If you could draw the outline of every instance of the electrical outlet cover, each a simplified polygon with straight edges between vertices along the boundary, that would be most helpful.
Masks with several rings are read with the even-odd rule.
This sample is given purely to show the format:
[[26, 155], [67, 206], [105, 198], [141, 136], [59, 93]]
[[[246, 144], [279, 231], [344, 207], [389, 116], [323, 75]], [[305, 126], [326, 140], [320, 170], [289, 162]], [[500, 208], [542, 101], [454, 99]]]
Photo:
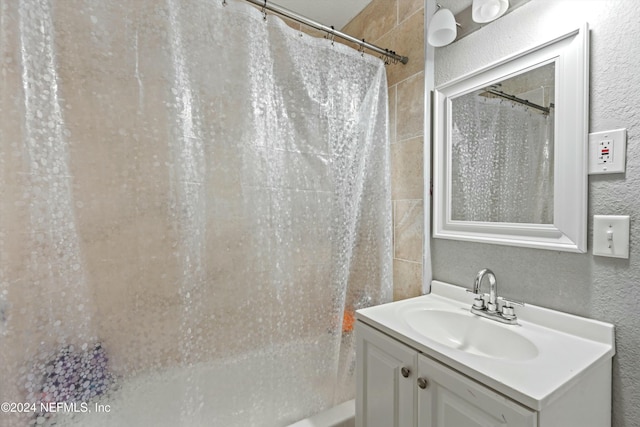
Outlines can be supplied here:
[[613, 130], [593, 133], [589, 133], [589, 174], [600, 174], [625, 173], [626, 157], [626, 128]]

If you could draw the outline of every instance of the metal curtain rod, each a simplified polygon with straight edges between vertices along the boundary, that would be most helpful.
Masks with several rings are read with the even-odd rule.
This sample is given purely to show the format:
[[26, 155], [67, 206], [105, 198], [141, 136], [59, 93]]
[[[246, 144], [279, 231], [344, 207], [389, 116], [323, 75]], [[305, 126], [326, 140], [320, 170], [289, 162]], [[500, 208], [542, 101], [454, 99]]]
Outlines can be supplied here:
[[519, 98], [513, 95], [508, 94], [504, 92], [489, 88], [488, 87], [485, 91], [492, 94], [524, 105], [541, 111], [546, 114], [550, 114], [550, 108], [554, 106], [550, 103], [550, 107], [544, 107], [521, 98]]
[[296, 13], [279, 5], [263, 0], [244, 0], [264, 9], [271, 11], [329, 34], [357, 44], [362, 47], [378, 53], [405, 64], [409, 61], [408, 57], [402, 56], [397, 54], [393, 51], [381, 48], [365, 41], [364, 39], [360, 40], [347, 34]]

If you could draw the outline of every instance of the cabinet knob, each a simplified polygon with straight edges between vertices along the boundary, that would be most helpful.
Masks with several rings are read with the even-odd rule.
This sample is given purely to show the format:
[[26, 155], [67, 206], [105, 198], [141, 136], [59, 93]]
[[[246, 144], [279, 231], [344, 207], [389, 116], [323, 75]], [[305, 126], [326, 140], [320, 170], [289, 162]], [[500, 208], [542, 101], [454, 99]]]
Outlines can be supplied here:
[[424, 389], [426, 389], [428, 385], [428, 381], [426, 378], [420, 377], [417, 380], [417, 381], [419, 388]]
[[401, 373], [404, 378], [408, 378], [411, 372], [409, 368], [405, 367], [402, 367], [401, 369]]

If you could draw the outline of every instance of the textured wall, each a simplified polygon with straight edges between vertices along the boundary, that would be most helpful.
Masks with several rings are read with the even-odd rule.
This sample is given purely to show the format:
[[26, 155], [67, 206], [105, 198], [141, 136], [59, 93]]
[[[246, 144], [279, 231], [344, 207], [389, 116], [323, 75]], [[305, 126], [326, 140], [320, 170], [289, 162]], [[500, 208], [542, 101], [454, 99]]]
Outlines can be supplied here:
[[[596, 176], [589, 177], [589, 253], [581, 254], [432, 239], [433, 278], [469, 287], [477, 271], [488, 266], [496, 272], [501, 294], [535, 304], [610, 322], [616, 325], [617, 354], [614, 360], [613, 385], [613, 426], [618, 427], [638, 426], [640, 418], [640, 331], [639, 313], [640, 305], [640, 246], [635, 242], [640, 236], [640, 150], [638, 143], [640, 136], [640, 75], [637, 69], [640, 52], [640, 3], [636, 0], [533, 0], [521, 8], [452, 45], [435, 50], [436, 85], [476, 69], [510, 54], [530, 47], [576, 27], [582, 22], [588, 21], [591, 31], [590, 132], [626, 127], [628, 131], [627, 174]], [[624, 260], [592, 256], [591, 251], [593, 217], [597, 214], [631, 215], [631, 234], [630, 259]], [[446, 0], [440, 0], [446, 8]]]
[[424, 0], [374, 0], [342, 30], [346, 33], [409, 57], [409, 64], [387, 65], [389, 92], [390, 133], [391, 143], [392, 194], [394, 217], [394, 300], [420, 295], [421, 290], [422, 268], [423, 217], [424, 211], [423, 188], [424, 91]]

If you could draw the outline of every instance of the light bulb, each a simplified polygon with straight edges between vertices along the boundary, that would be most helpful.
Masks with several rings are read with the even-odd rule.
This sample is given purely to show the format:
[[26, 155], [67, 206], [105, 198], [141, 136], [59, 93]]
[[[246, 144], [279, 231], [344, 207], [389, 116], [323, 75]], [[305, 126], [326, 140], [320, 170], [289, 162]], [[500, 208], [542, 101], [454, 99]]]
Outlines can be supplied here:
[[478, 23], [485, 23], [493, 21], [504, 14], [507, 10], [509, 6], [508, 0], [473, 0], [472, 11], [472, 20]]
[[428, 25], [428, 43], [435, 47], [441, 47], [449, 44], [454, 41], [457, 35], [457, 29], [454, 15], [450, 10], [442, 8], [436, 11]]

